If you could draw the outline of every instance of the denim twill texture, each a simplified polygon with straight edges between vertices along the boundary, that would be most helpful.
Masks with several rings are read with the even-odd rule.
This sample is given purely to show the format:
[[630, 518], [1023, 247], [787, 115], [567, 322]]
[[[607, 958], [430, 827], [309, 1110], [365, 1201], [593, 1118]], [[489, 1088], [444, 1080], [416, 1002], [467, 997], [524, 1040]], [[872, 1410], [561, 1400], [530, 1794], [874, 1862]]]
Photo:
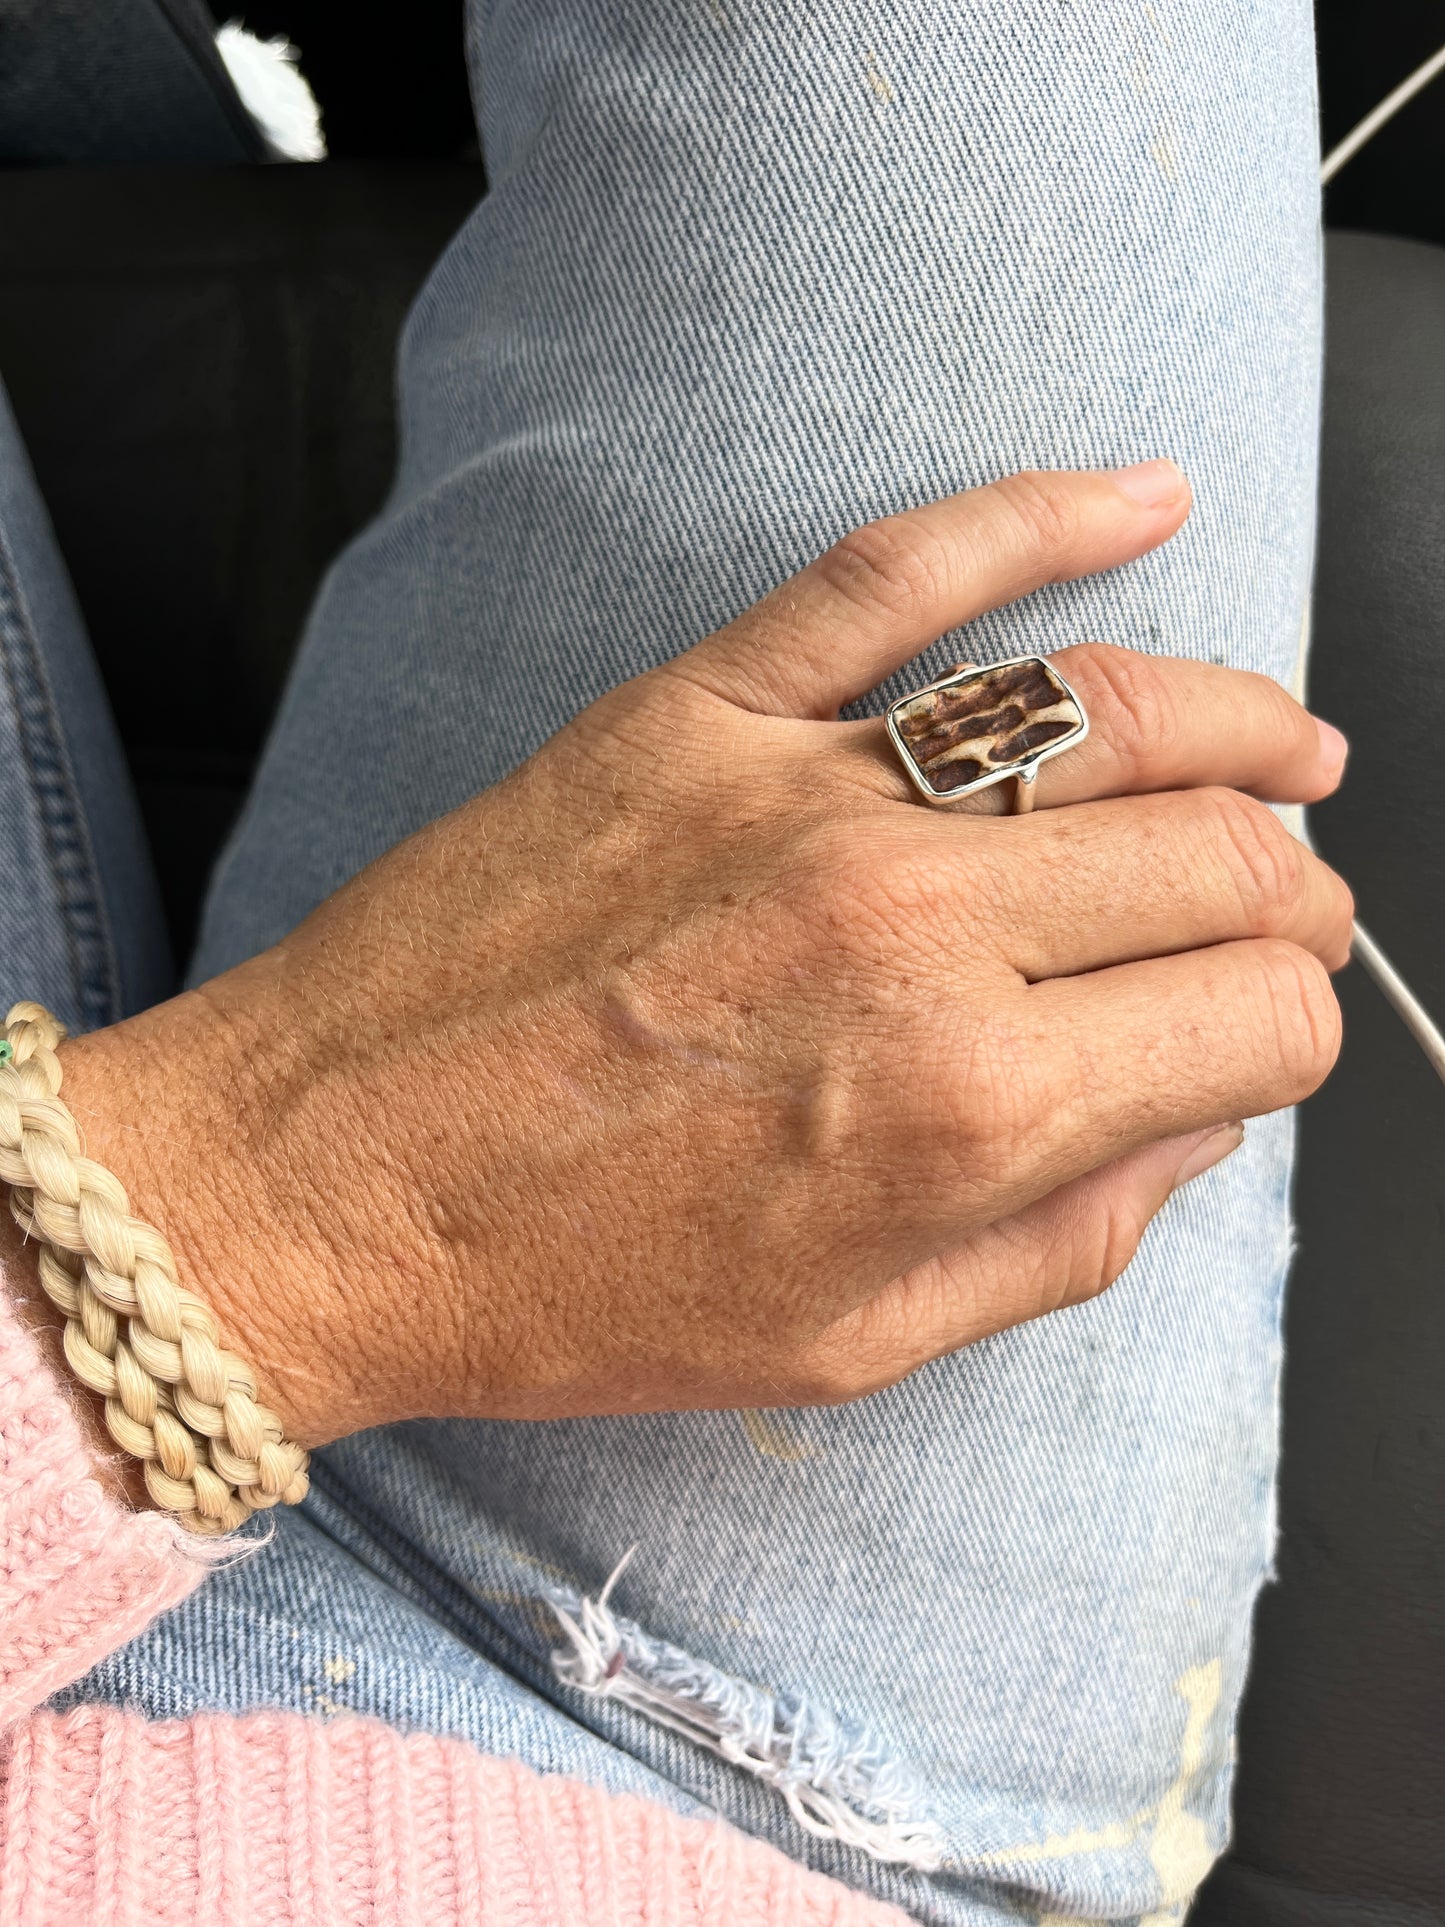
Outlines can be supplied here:
[[169, 993], [172, 970], [155, 884], [122, 754], [75, 601], [5, 393], [0, 387], [0, 897], [0, 1000], [42, 995], [67, 1025], [78, 1030], [104, 1025]]
[[[734, 0], [472, 4], [469, 46], [493, 189], [435, 269], [401, 346], [402, 461], [389, 505], [328, 578], [253, 798], [214, 886], [195, 974], [205, 975], [266, 945], [394, 839], [503, 774], [597, 692], [691, 644], [860, 520], [1027, 466], [1105, 466], [1168, 452], [1191, 474], [1198, 505], [1186, 532], [1160, 554], [1090, 582], [1053, 587], [943, 643], [898, 688], [962, 652], [981, 662], [1092, 636], [1292, 676], [1310, 567], [1320, 337], [1313, 55], [1305, 0], [999, 6], [982, 0], [765, 6]], [[1103, 1301], [992, 1340], [850, 1409], [522, 1425], [421, 1423], [351, 1439], [321, 1453], [308, 1513], [75, 1690], [165, 1712], [199, 1706], [359, 1707], [689, 1806], [699, 1802], [932, 1923], [1176, 1923], [1226, 1831], [1232, 1737], [1253, 1599], [1270, 1559], [1280, 1290], [1288, 1258], [1289, 1121], [1278, 1117], [1164, 1211], [1127, 1276]], [[610, 1603], [645, 1641], [666, 1642], [722, 1694], [723, 1675], [774, 1697], [776, 1734], [808, 1735], [798, 1772], [857, 1774], [897, 1791], [940, 1844], [937, 1871], [888, 1864], [804, 1830], [777, 1792], [633, 1709], [558, 1680], [553, 1600], [593, 1596], [632, 1542], [640, 1548]]]

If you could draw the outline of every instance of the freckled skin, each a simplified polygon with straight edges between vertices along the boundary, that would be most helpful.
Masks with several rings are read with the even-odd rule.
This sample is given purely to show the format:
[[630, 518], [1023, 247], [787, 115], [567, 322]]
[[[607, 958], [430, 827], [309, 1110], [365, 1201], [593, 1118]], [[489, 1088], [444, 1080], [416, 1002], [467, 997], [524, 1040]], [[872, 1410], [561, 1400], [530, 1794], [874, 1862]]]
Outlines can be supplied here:
[[[1090, 738], [1042, 767], [1038, 811], [1024, 820], [920, 806], [878, 722], [838, 723], [836, 714], [944, 633], [1042, 582], [1124, 564], [1172, 534], [1188, 511], [1187, 487], [1146, 509], [1097, 474], [1017, 478], [861, 530], [698, 648], [596, 702], [511, 777], [370, 865], [270, 952], [143, 1016], [63, 1046], [66, 1089], [89, 1148], [165, 1235], [292, 1436], [305, 1445], [411, 1416], [550, 1417], [696, 1406], [766, 1407], [856, 1397], [959, 1345], [1104, 1289], [1175, 1182], [1240, 1141], [1235, 1120], [1303, 1097], [1329, 1069], [1338, 1021], [1325, 973], [1348, 954], [1349, 893], [1256, 799], [1315, 801], [1339, 780], [1312, 719], [1272, 683], [1219, 668], [1082, 644], [1054, 657], [1090, 713]], [[1050, 720], [1029, 705], [1050, 691], [1032, 669], [989, 697], [1005, 745]]]

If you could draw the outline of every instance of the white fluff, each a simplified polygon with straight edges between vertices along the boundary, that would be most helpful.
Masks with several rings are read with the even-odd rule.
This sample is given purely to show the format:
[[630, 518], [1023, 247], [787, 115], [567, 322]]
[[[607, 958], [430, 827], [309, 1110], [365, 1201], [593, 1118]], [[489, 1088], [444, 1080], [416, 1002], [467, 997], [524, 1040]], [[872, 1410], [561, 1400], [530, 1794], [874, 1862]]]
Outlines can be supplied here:
[[297, 49], [283, 36], [264, 41], [249, 33], [237, 20], [220, 27], [215, 43], [239, 96], [278, 159], [293, 161], [318, 161], [327, 157], [318, 104], [299, 68]]

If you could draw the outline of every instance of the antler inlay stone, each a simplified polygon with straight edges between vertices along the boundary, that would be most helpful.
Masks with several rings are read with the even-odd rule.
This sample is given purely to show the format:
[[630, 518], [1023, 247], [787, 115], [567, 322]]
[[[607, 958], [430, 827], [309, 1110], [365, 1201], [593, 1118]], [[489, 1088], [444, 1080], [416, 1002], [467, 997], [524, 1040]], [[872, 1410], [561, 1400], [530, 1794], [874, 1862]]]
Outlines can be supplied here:
[[1059, 746], [1084, 730], [1084, 716], [1077, 702], [1045, 658], [1033, 657], [992, 668], [963, 671], [893, 705], [889, 712], [896, 739], [928, 792], [937, 796], [950, 795], [1002, 773], [1051, 746]]

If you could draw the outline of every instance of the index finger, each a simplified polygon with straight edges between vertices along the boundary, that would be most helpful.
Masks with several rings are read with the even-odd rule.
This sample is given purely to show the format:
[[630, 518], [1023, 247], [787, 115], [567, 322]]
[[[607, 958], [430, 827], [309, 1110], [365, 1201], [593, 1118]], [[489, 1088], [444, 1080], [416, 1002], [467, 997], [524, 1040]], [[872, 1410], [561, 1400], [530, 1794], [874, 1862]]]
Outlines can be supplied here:
[[1044, 472], [1019, 475], [858, 528], [740, 617], [680, 657], [672, 667], [741, 707], [777, 715], [824, 718], [863, 694], [946, 632], [1046, 584], [1108, 569], [1135, 559], [1176, 533], [1189, 511], [1189, 485], [1173, 463], [1159, 460], [1116, 472]]

